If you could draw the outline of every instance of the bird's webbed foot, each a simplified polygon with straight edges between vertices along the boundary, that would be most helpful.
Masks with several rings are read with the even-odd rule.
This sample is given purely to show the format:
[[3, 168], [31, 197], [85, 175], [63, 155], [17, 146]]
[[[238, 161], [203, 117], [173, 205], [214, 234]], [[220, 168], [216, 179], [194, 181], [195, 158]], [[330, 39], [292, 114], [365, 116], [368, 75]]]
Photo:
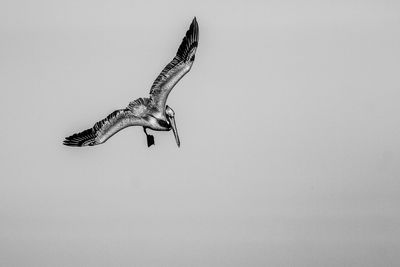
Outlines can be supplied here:
[[152, 135], [147, 135], [147, 144], [149, 148], [150, 146], [155, 144], [154, 140], [154, 136]]
[[149, 148], [151, 145], [155, 145], [154, 138], [154, 136], [153, 135], [149, 135], [147, 132], [145, 127], [143, 127], [145, 133], [147, 138], [147, 144]]

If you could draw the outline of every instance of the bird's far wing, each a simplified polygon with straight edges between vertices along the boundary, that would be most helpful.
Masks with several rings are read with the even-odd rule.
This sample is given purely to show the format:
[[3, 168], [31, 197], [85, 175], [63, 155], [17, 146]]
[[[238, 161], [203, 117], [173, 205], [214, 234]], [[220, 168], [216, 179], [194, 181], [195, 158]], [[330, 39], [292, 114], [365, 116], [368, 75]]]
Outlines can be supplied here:
[[129, 126], [140, 125], [145, 124], [142, 118], [135, 116], [131, 109], [130, 110], [129, 105], [127, 109], [116, 110], [110, 114], [104, 119], [98, 122], [91, 128], [79, 133], [77, 133], [65, 138], [64, 145], [71, 146], [91, 146], [101, 144], [108, 140], [112, 136], [121, 130]]
[[166, 104], [167, 98], [170, 92], [176, 84], [186, 73], [190, 71], [195, 58], [196, 49], [198, 45], [199, 33], [199, 27], [195, 17], [191, 24], [189, 29], [186, 34], [181, 43], [174, 59], [166, 66], [156, 79], [153, 84], [151, 88], [150, 94], [151, 98], [160, 110], [164, 110]]

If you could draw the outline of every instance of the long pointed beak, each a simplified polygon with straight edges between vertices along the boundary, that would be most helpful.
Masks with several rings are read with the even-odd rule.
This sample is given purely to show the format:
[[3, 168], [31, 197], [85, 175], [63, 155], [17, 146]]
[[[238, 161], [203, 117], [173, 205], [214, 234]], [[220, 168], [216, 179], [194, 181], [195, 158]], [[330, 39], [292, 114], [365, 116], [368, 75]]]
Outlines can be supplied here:
[[175, 119], [176, 118], [172, 117], [170, 119], [171, 125], [175, 138], [176, 142], [178, 147], [180, 147], [180, 141], [177, 128], [176, 126]]

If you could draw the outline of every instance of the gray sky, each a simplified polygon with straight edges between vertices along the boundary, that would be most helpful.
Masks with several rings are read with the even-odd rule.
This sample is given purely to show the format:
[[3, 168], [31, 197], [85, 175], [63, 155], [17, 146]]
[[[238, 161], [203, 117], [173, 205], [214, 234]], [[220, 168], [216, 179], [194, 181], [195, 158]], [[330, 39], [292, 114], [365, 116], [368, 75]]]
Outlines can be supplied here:
[[[400, 246], [400, 115], [400, 5], [398, 1], [187, 1], [139, 2], [122, 0], [110, 1], [19, 1], [3, 0], [0, 4], [0, 117], [2, 123], [0, 159], [0, 266], [398, 266]], [[193, 17], [197, 16], [200, 28], [200, 42], [193, 68], [172, 91], [168, 103], [175, 111], [182, 147], [177, 148], [171, 131], [155, 133], [156, 146], [147, 148], [143, 129], [132, 127], [120, 132], [101, 146], [85, 148], [62, 147], [63, 137], [90, 127], [115, 109], [124, 108], [131, 100], [148, 95], [151, 84], [165, 65], [172, 59]]]

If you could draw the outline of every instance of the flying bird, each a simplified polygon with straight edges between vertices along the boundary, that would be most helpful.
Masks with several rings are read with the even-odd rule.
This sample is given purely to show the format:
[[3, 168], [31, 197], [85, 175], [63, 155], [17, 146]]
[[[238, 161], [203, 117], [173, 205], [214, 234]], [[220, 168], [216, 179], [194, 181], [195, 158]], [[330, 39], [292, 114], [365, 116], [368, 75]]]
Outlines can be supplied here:
[[148, 147], [154, 144], [154, 136], [147, 133], [147, 129], [158, 131], [169, 131], [172, 129], [178, 148], [180, 145], [180, 141], [175, 120], [175, 113], [173, 109], [166, 104], [168, 96], [174, 87], [184, 75], [190, 71], [194, 61], [199, 38], [199, 28], [195, 17], [184, 37], [174, 58], [162, 71], [153, 83], [150, 92], [150, 97], [146, 98], [139, 98], [129, 103], [125, 109], [116, 110], [110, 114], [104, 119], [95, 123], [93, 127], [65, 138], [63, 144], [69, 146], [92, 146], [102, 144], [119, 131], [130, 126], [142, 126], [147, 138], [147, 143]]

